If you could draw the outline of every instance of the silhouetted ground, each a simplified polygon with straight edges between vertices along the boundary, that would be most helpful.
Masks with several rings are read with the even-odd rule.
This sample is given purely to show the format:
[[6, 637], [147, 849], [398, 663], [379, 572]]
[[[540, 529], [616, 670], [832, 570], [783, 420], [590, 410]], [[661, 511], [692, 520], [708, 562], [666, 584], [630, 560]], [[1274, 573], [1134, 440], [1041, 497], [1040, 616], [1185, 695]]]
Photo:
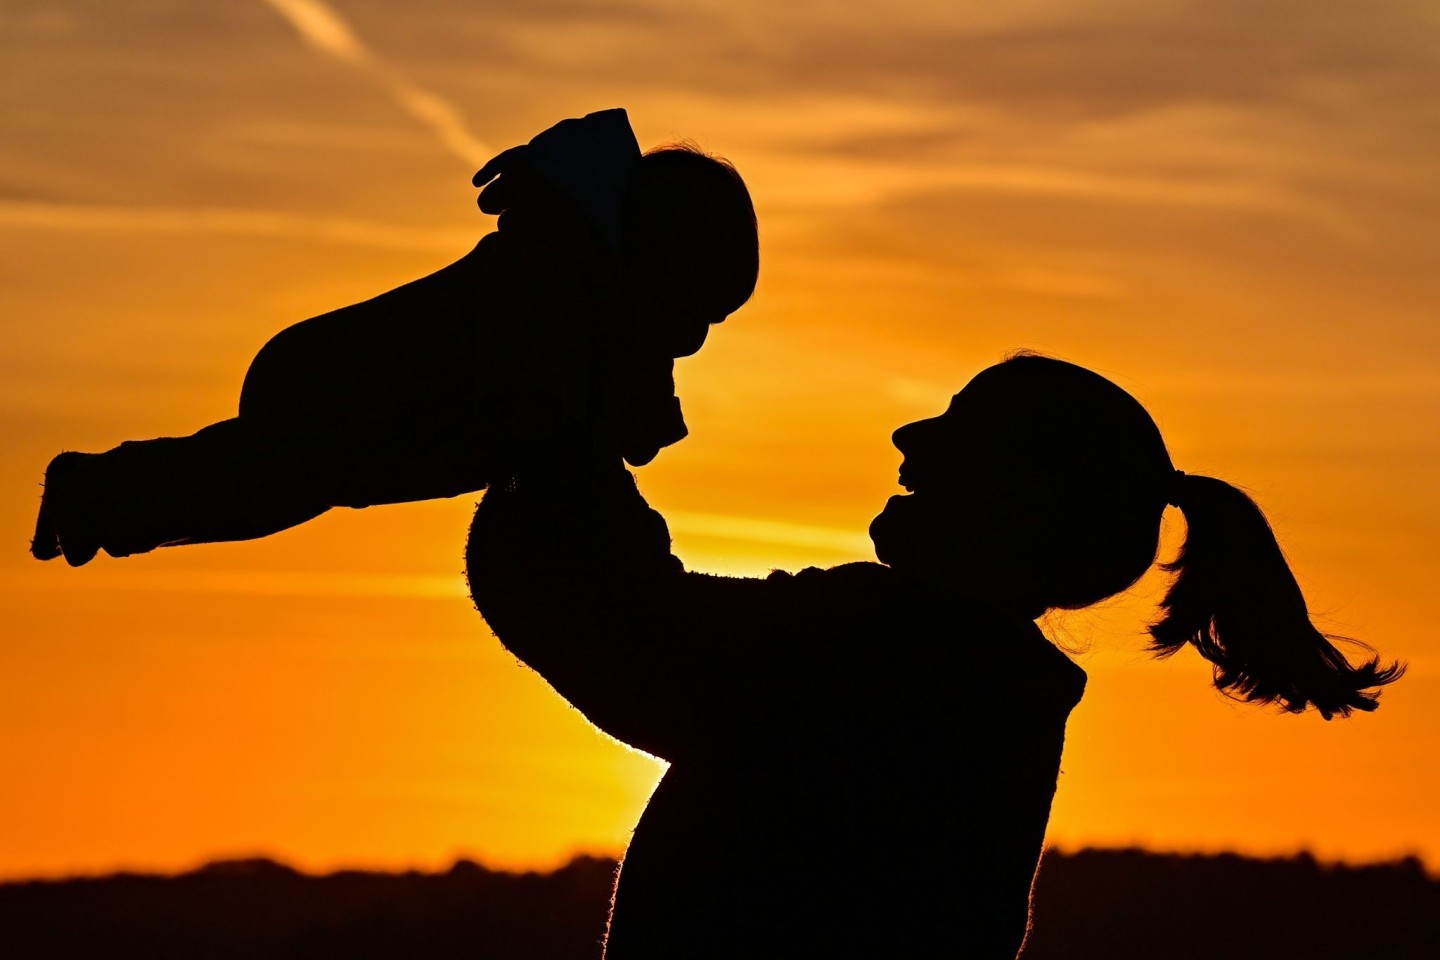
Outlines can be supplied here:
[[[289, 960], [293, 958], [405, 958], [486, 958], [563, 960], [597, 957], [614, 862], [584, 856], [550, 875], [495, 873], [464, 861], [443, 874], [345, 872], [314, 878], [265, 860], [220, 863], [180, 877], [120, 876], [0, 885], [0, 956], [8, 960], [98, 958]], [[1415, 960], [1440, 958], [1440, 882], [1429, 878], [1417, 860], [1362, 867], [1319, 866], [1313, 859], [1257, 860], [1230, 855], [1187, 857], [1123, 850], [1047, 855], [1037, 885], [1035, 928], [1022, 960], [1251, 960]]]
[[88, 960], [114, 958], [145, 960], [252, 960], [487, 958], [555, 960], [598, 958], [615, 862], [584, 856], [550, 874], [493, 872], [464, 861], [442, 874], [342, 872], [315, 878], [266, 860], [219, 863], [179, 877], [122, 876], [0, 885], [0, 958], [7, 960]]
[[1435, 960], [1440, 957], [1440, 881], [1429, 878], [1417, 859], [1359, 867], [1321, 865], [1309, 856], [1262, 861], [1226, 854], [1215, 856], [1160, 855], [1139, 850], [1087, 850], [1068, 856], [1048, 855], [1043, 861], [1035, 890], [1034, 926], [1022, 960], [1139, 960], [1332, 960]]

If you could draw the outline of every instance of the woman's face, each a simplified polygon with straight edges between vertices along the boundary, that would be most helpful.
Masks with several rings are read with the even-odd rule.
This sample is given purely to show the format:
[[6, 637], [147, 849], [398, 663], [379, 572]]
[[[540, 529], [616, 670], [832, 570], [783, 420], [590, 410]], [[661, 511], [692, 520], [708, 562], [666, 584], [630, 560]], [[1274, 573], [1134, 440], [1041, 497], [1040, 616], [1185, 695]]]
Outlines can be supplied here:
[[[881, 512], [870, 524], [869, 532], [879, 560], [892, 566], [906, 566], [929, 538], [923, 533], [929, 525], [926, 515], [938, 509], [935, 497], [937, 486], [943, 483], [943, 474], [951, 471], [940, 466], [944, 461], [936, 435], [942, 433], [945, 427], [942, 416], [901, 426], [892, 436], [892, 441], [903, 456], [899, 470], [898, 482], [907, 492], [890, 498]], [[917, 445], [924, 451], [917, 453]]]
[[1038, 357], [1021, 357], [984, 370], [956, 395], [942, 415], [903, 426], [892, 437], [903, 457], [899, 480], [909, 493], [891, 498], [869, 529], [880, 561], [920, 579], [1027, 612], [1053, 605], [1085, 605], [1117, 591], [1138, 577], [1153, 557], [1166, 488], [1174, 473], [1157, 428], [1137, 402], [1113, 383], [1074, 365]]
[[938, 416], [904, 425], [893, 433], [893, 443], [903, 456], [898, 480], [908, 493], [891, 497], [869, 528], [878, 558], [891, 567], [948, 588], [983, 593], [1006, 603], [1013, 603], [1032, 586], [1030, 566], [1040, 521], [1033, 508], [1043, 500], [1033, 478], [1021, 476], [1003, 456], [1006, 446], [999, 410], [992, 409], [997, 398], [982, 375], [953, 397], [947, 409]]

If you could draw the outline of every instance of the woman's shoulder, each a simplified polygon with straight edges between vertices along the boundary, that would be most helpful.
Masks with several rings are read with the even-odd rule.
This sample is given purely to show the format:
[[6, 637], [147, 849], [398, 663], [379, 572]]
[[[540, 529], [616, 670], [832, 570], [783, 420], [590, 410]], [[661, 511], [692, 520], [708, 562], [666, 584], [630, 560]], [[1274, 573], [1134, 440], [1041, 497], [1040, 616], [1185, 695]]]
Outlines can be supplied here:
[[1086, 671], [1045, 636], [1038, 626], [1031, 622], [1035, 661], [1042, 667], [1037, 673], [1037, 680], [1056, 701], [1062, 704], [1067, 712], [1079, 703], [1084, 693], [1088, 679]]
[[847, 586], [877, 586], [892, 582], [895, 575], [889, 567], [875, 562], [858, 561], [828, 568], [808, 567], [794, 573], [778, 569], [771, 572], [766, 579], [779, 583], [790, 583], [817, 588], [841, 588]]
[[894, 610], [896, 604], [904, 602], [907, 589], [905, 582], [888, 567], [878, 563], [861, 561], [828, 568], [808, 567], [795, 572], [775, 570], [765, 579], [777, 591], [789, 595], [797, 603], [820, 606], [852, 615], [863, 609]]

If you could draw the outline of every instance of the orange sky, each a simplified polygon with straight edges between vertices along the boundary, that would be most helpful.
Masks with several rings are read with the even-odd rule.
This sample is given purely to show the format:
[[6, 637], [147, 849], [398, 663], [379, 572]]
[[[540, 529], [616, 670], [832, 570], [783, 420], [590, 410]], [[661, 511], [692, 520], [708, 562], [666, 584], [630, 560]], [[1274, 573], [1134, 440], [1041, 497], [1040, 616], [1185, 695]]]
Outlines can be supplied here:
[[25, 556], [43, 465], [59, 449], [103, 450], [125, 439], [185, 433], [232, 413], [249, 358], [280, 327], [425, 274], [463, 252], [487, 228], [467, 181], [478, 160], [566, 116], [623, 104], [646, 146], [685, 136], [736, 161], [757, 198], [764, 258], [759, 292], [678, 374], [692, 436], [639, 474], [691, 568], [750, 573], [869, 557], [864, 527], [896, 487], [892, 428], [939, 411], [969, 376], [1016, 346], [1041, 349], [1109, 374], [1150, 406], [1181, 468], [1242, 483], [1268, 508], [1325, 628], [1365, 638], [1412, 666], [1375, 715], [1329, 724], [1235, 705], [1215, 695], [1194, 655], [1157, 665], [1139, 653], [1156, 577], [1126, 599], [1047, 623], [1091, 674], [1089, 693], [1071, 723], [1051, 841], [1372, 857], [1418, 851], [1440, 867], [1440, 646], [1429, 607], [1440, 579], [1440, 324], [1440, 14], [1422, 2], [1025, 2], [967, 12], [945, 2], [763, 3], [759, 0], [484, 3], [276, 0], [224, 3], [21, 0], [0, 11], [0, 544], [0, 876], [188, 866], [208, 857], [263, 852], [309, 867], [439, 865], [462, 853], [502, 865], [548, 865], [576, 850], [618, 850], [660, 771], [656, 763], [600, 736], [496, 644], [464, 595], [460, 555], [473, 498], [333, 514], [263, 542], [176, 549], [74, 570]]

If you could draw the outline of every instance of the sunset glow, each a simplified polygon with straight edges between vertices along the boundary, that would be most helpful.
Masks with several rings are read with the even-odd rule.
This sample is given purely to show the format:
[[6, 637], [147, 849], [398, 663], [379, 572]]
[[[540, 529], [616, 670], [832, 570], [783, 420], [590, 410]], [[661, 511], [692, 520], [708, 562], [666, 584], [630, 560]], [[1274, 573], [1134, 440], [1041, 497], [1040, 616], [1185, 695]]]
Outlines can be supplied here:
[[1124, 598], [1042, 624], [1091, 676], [1070, 726], [1050, 842], [1317, 854], [1359, 860], [1416, 852], [1440, 870], [1440, 640], [1434, 625], [1440, 527], [1440, 15], [1409, 0], [1315, 5], [1033, 0], [1000, 8], [922, 0], [844, 4], [629, 0], [531, 4], [284, 0], [227, 3], [38, 1], [0, 7], [0, 543], [0, 877], [186, 867], [216, 856], [263, 853], [307, 867], [443, 865], [462, 854], [500, 866], [551, 866], [576, 851], [618, 852], [663, 767], [599, 733], [501, 648], [467, 600], [461, 554], [474, 498], [332, 513], [264, 541], [171, 549], [72, 569], [26, 555], [46, 461], [62, 449], [101, 451], [128, 439], [184, 434], [233, 414], [246, 365], [270, 335], [293, 322], [384, 291], [460, 257], [494, 222], [476, 211], [470, 176], [481, 161], [564, 117], [624, 105], [645, 148], [685, 137], [733, 161], [751, 186], [761, 226], [760, 288], [676, 373], [691, 435], [637, 474], [689, 568], [741, 575], [872, 558], [864, 530], [896, 486], [895, 427], [939, 412], [972, 374], [1022, 346], [1074, 361], [1116, 380], [1152, 411], [1180, 468], [1244, 485], [1268, 511], [1324, 630], [1362, 639], [1411, 666], [1373, 714], [1330, 723], [1237, 705], [1214, 693], [1198, 656], [1151, 661], [1143, 633], [1165, 581], [1155, 572]]

